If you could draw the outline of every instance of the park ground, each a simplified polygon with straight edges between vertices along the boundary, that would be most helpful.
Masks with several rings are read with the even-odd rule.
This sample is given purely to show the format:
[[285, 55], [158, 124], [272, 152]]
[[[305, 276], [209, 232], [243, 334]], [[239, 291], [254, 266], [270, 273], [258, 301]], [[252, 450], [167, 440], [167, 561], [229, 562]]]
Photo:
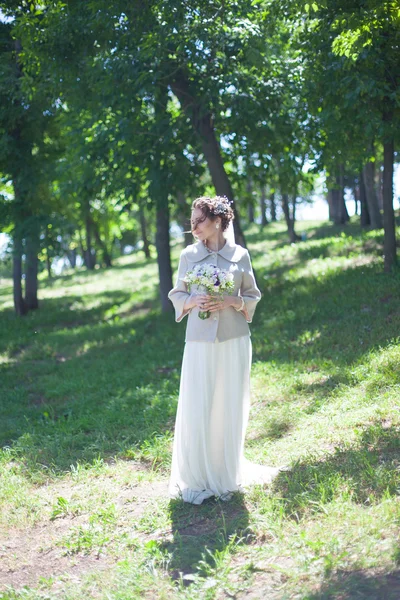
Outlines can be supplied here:
[[[340, 230], [326, 223], [302, 222], [299, 230], [307, 239], [287, 246], [283, 224], [269, 225], [263, 233], [254, 225], [246, 234], [263, 297], [252, 326], [253, 357], [251, 414], [246, 443], [246, 456], [252, 460], [271, 465], [290, 465], [291, 470], [280, 474], [270, 487], [255, 486], [246, 495], [236, 494], [230, 502], [211, 500], [198, 507], [167, 498], [167, 483], [185, 327], [174, 322], [172, 314], [162, 315], [159, 310], [156, 260], [145, 261], [140, 254], [120, 258], [112, 269], [88, 272], [84, 269], [41, 281], [41, 307], [20, 320], [13, 315], [11, 281], [2, 278], [0, 322], [0, 600], [67, 599], [205, 599], [397, 600], [400, 596], [400, 272], [383, 273], [382, 232], [361, 232], [355, 223]], [[179, 252], [178, 244], [172, 249], [175, 269]]]

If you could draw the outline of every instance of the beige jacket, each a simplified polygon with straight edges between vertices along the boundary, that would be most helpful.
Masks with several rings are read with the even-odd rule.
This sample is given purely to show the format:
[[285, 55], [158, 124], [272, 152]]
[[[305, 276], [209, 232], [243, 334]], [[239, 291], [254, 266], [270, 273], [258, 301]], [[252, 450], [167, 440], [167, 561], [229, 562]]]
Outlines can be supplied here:
[[[189, 313], [186, 335], [186, 341], [222, 342], [234, 338], [250, 335], [248, 324], [252, 321], [256, 305], [261, 298], [261, 294], [256, 284], [248, 251], [241, 246], [227, 242], [219, 252], [209, 252], [202, 242], [198, 242], [185, 248], [181, 253], [176, 284], [168, 296], [175, 308], [176, 321], [179, 322]], [[183, 309], [185, 302], [190, 295], [186, 284], [183, 280], [187, 271], [191, 270], [195, 264], [201, 262], [215, 265], [222, 269], [231, 271], [234, 276], [234, 288], [233, 295], [240, 295], [245, 303], [243, 311], [238, 311], [232, 307], [211, 313], [210, 318], [203, 320], [198, 317], [198, 306], [188, 310]], [[194, 285], [191, 292], [196, 293]]]

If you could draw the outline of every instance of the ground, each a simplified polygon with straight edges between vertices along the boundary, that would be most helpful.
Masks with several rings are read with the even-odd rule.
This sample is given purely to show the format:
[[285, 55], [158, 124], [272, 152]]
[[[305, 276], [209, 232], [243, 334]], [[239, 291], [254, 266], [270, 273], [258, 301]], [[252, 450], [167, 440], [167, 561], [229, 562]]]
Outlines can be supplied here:
[[[400, 424], [399, 273], [383, 273], [382, 232], [361, 232], [355, 223], [342, 230], [325, 223], [303, 223], [306, 240], [288, 246], [282, 224], [270, 225], [262, 233], [255, 225], [246, 234], [263, 297], [252, 325], [253, 358], [251, 415], [246, 442], [246, 457], [259, 463], [291, 466], [268, 487], [257, 486], [225, 503], [212, 498], [197, 508], [168, 498], [167, 485], [185, 327], [174, 323], [172, 315], [159, 314], [156, 264], [137, 255], [119, 259], [111, 270], [69, 272], [50, 281], [42, 274], [39, 309], [18, 320], [12, 310], [11, 281], [1, 279], [0, 361], [2, 392], [0, 411], [0, 599], [146, 598], [208, 599], [394, 599], [400, 598], [399, 545]], [[180, 245], [173, 252], [175, 267]]]

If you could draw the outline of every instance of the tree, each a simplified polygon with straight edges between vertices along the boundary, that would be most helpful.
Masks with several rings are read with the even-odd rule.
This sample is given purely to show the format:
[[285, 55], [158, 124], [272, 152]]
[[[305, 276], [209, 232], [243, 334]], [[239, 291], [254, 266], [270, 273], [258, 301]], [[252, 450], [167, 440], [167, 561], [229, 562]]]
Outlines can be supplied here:
[[[16, 314], [21, 315], [38, 307], [38, 258], [41, 224], [49, 203], [50, 170], [58, 146], [52, 142], [57, 136], [54, 119], [54, 112], [45, 95], [28, 95], [25, 86], [26, 74], [23, 67], [22, 56], [23, 48], [20, 40], [15, 37], [15, 31], [19, 21], [31, 9], [16, 5], [13, 13], [10, 4], [1, 3], [0, 8], [7, 9], [14, 19], [9, 23], [0, 22], [1, 55], [0, 78], [0, 171], [4, 177], [12, 182], [14, 199], [3, 202], [3, 214], [7, 214], [7, 221], [13, 242], [13, 273], [14, 303]], [[22, 278], [25, 267], [25, 297], [23, 293]], [[25, 253], [26, 260], [24, 266], [22, 258]]]
[[[325, 0], [316, 3], [290, 2], [289, 6], [296, 20], [307, 7], [309, 18], [305, 20], [298, 38], [302, 46], [305, 79], [308, 83], [308, 95], [312, 112], [324, 125], [319, 127], [324, 133], [321, 146], [321, 162], [339, 164], [356, 157], [367, 172], [364, 178], [368, 208], [373, 226], [380, 226], [380, 220], [372, 190], [372, 178], [369, 174], [372, 144], [378, 141], [384, 146], [384, 242], [385, 270], [389, 270], [396, 264], [396, 246], [393, 204], [393, 152], [399, 116], [400, 76], [400, 60], [398, 50], [400, 38], [400, 25], [397, 1], [391, 0], [368, 0], [349, 3], [344, 0]], [[360, 150], [364, 156], [360, 160]]]

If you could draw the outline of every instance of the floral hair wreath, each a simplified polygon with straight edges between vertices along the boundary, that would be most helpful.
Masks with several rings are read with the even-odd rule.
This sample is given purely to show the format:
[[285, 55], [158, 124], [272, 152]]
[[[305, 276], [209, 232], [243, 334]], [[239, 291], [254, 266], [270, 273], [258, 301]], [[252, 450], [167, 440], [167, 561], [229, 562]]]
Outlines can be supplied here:
[[225, 214], [233, 203], [233, 202], [229, 200], [226, 196], [222, 196], [224, 197], [219, 197], [219, 201], [217, 205], [212, 210], [212, 211], [214, 215], [218, 215]]

